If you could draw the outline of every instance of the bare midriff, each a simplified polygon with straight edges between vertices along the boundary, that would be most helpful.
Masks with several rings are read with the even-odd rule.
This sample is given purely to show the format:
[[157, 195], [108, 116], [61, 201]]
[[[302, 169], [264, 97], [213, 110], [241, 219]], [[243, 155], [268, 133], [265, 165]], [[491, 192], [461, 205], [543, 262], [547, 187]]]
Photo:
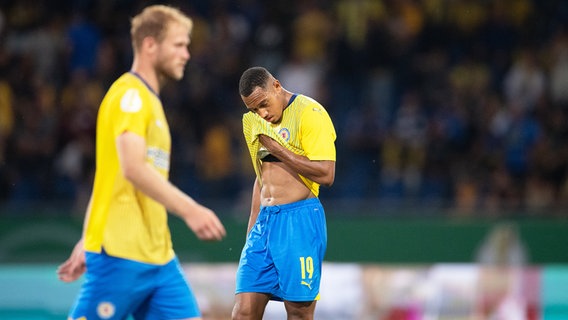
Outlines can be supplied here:
[[261, 206], [268, 206], [286, 204], [315, 197], [315, 196], [305, 185], [300, 178], [297, 173], [293, 172], [287, 165], [282, 162], [264, 162], [262, 165], [262, 187], [260, 191], [260, 202]]

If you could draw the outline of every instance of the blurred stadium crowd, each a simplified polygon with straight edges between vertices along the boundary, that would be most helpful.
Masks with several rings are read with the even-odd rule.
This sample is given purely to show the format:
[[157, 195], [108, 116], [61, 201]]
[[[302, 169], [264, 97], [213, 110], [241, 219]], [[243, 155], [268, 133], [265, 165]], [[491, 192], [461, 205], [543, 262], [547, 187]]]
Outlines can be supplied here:
[[[237, 91], [240, 72], [254, 64], [269, 68], [287, 89], [317, 98], [328, 110], [338, 131], [336, 185], [322, 190], [322, 198], [351, 204], [365, 204], [377, 214], [386, 209], [448, 210], [457, 215], [494, 216], [523, 213], [540, 216], [560, 216], [568, 205], [568, 2], [560, 0], [349, 0], [323, 1], [198, 0], [169, 2], [193, 16], [195, 26], [190, 47], [191, 58], [185, 78], [166, 87], [161, 94], [173, 134], [172, 181], [195, 197], [233, 202], [247, 201], [254, 173], [241, 137], [241, 116], [245, 110]], [[132, 65], [128, 19], [151, 1], [131, 0], [1, 0], [0, 5], [0, 207], [11, 208], [32, 203], [74, 203], [82, 211], [92, 183], [94, 164], [94, 132], [97, 108], [109, 84]]]

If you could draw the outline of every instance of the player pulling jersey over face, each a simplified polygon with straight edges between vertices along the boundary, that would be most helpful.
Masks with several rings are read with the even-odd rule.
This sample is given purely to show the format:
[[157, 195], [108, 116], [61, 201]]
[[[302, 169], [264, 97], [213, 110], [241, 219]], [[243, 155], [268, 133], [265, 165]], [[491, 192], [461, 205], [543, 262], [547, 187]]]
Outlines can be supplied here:
[[324, 108], [316, 101], [306, 96], [293, 94], [284, 88], [265, 68], [256, 67], [245, 70], [240, 81], [240, 95], [249, 112], [243, 116], [243, 131], [257, 177], [254, 185], [247, 237], [241, 256], [236, 277], [236, 299], [233, 314], [233, 319], [261, 319], [269, 299], [283, 300], [289, 316], [307, 319], [313, 318], [316, 302], [319, 298], [321, 270], [327, 243], [327, 234], [324, 210], [318, 198], [320, 185], [330, 186], [334, 181], [336, 156], [334, 143], [336, 136], [332, 121]]

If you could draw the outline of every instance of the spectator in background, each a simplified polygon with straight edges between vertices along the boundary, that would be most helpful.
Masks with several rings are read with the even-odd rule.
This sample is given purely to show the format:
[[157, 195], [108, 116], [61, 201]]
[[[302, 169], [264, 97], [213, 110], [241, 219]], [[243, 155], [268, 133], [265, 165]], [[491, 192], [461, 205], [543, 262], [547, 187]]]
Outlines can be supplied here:
[[[8, 143], [12, 136], [15, 124], [15, 116], [13, 106], [13, 92], [9, 82], [5, 79], [0, 78], [0, 178], [0, 201], [7, 196], [10, 173], [9, 172], [7, 150], [8, 152]], [[0, 70], [5, 74], [7, 69], [3, 60], [5, 56], [2, 49], [0, 49]]]
[[329, 16], [323, 9], [319, 7], [315, 1], [310, 0], [302, 3], [299, 7], [299, 11], [297, 15], [293, 20], [291, 24], [291, 40], [289, 53], [285, 58], [283, 62], [277, 69], [276, 73], [278, 77], [283, 83], [287, 83], [289, 90], [300, 94], [304, 94], [313, 98], [323, 103], [326, 99], [326, 93], [324, 89], [323, 82], [326, 70], [327, 55], [325, 54], [333, 35], [333, 25], [330, 20]]
[[533, 48], [523, 48], [518, 53], [514, 60], [513, 64], [505, 76], [504, 80], [503, 93], [507, 104], [520, 108], [522, 113], [529, 112], [533, 112], [545, 93], [546, 80], [543, 68], [541, 67], [536, 53]]
[[281, 11], [278, 11], [274, 6], [270, 6], [264, 9], [259, 25], [253, 32], [253, 45], [255, 49], [251, 54], [251, 60], [253, 65], [261, 65], [271, 70], [277, 70], [283, 62], [285, 55], [285, 46], [286, 36], [284, 27], [280, 21], [281, 17]]
[[550, 70], [549, 79], [550, 87], [549, 91], [552, 102], [556, 105], [565, 109], [568, 109], [568, 36], [568, 30], [560, 30], [552, 36], [552, 41], [550, 45]]
[[72, 14], [72, 20], [66, 31], [67, 35], [68, 57], [68, 69], [70, 73], [72, 73], [79, 69], [84, 69], [90, 76], [96, 73], [95, 69], [96, 65], [99, 46], [101, 39], [101, 35], [98, 26], [88, 19], [85, 12], [77, 11]]
[[53, 156], [56, 149], [57, 125], [58, 120], [55, 108], [54, 86], [50, 83], [37, 83], [34, 87], [33, 83], [21, 90], [29, 90], [29, 95], [18, 95], [15, 103], [18, 105], [17, 112], [17, 121], [14, 129], [13, 144], [15, 154], [14, 163], [18, 169], [15, 175], [14, 186], [9, 196], [11, 204], [20, 206], [26, 204], [29, 199], [42, 199], [49, 198], [51, 191]]
[[424, 113], [422, 98], [418, 92], [410, 90], [404, 94], [394, 121], [393, 133], [396, 139], [400, 143], [398, 151], [399, 163], [398, 171], [404, 190], [404, 194], [410, 197], [416, 196], [422, 182], [422, 170], [425, 162], [427, 138], [427, 120]]
[[359, 199], [359, 201], [364, 200], [375, 199], [378, 192], [379, 182], [379, 170], [382, 166], [381, 159], [381, 141], [382, 143], [385, 128], [380, 121], [380, 117], [376, 109], [372, 106], [368, 106], [362, 110], [356, 109], [349, 110], [348, 115], [342, 125], [345, 129], [343, 140], [345, 144], [344, 148], [337, 150], [343, 152], [345, 161], [338, 165], [343, 169], [339, 171], [343, 181], [342, 185], [337, 187], [341, 196], [347, 200]]
[[227, 195], [222, 199], [228, 203], [232, 203], [240, 193], [241, 188], [237, 174], [237, 169], [239, 162], [234, 156], [236, 149], [236, 135], [232, 134], [231, 126], [227, 121], [220, 118], [215, 119], [216, 124], [209, 126], [205, 131], [201, 150], [199, 150], [197, 158], [197, 171], [202, 183], [202, 196], [210, 199], [219, 193]]

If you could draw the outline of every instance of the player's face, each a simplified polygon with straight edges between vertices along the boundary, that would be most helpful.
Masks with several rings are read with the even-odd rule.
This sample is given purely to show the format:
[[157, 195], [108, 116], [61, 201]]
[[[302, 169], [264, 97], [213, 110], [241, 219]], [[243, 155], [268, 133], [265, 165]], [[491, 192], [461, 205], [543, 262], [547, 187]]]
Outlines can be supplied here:
[[163, 75], [176, 80], [182, 79], [184, 74], [186, 64], [190, 58], [188, 47], [190, 42], [189, 31], [186, 27], [178, 23], [172, 23], [169, 27], [166, 35], [162, 42], [159, 45], [157, 64], [157, 71]]
[[265, 89], [257, 86], [248, 97], [241, 97], [248, 110], [254, 112], [267, 121], [276, 124], [281, 121], [283, 111], [285, 106], [281, 97], [282, 89], [278, 80], [272, 79]]

